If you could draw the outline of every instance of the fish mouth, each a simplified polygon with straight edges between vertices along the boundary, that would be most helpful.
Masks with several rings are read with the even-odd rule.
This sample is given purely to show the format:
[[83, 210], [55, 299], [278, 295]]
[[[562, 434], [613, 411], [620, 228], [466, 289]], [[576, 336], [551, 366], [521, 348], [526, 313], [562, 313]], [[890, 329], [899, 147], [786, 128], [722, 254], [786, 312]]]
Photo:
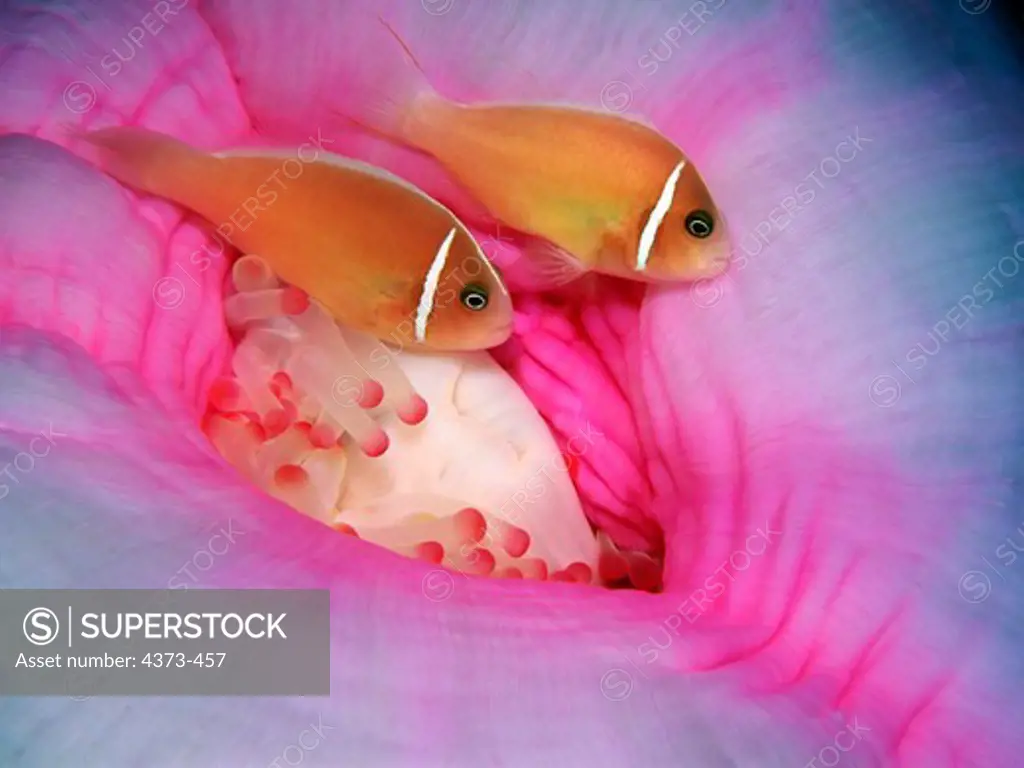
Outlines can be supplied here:
[[514, 329], [514, 323], [510, 321], [505, 325], [495, 331], [490, 335], [489, 340], [488, 349], [500, 346], [508, 341], [512, 336]]
[[732, 261], [732, 250], [727, 246], [715, 248], [712, 253], [708, 254], [706, 258], [701, 260], [700, 265], [696, 270], [698, 279], [709, 279], [720, 275], [727, 271]]
[[704, 279], [710, 279], [724, 274], [728, 270], [731, 260], [728, 255], [711, 261], [702, 269], [700, 277]]
[[472, 352], [491, 349], [500, 346], [505, 343], [511, 338], [514, 328], [511, 322], [499, 328], [487, 331], [481, 334], [471, 334], [461, 339], [442, 342], [431, 340], [415, 345], [419, 351], [430, 352]]

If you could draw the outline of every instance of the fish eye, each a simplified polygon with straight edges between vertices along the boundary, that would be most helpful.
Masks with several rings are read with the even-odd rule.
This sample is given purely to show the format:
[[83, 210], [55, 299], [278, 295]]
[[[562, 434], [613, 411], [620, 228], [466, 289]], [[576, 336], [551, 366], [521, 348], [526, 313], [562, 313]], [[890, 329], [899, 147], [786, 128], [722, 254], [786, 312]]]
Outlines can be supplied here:
[[466, 284], [462, 290], [460, 296], [460, 302], [468, 309], [475, 312], [483, 310], [488, 304], [488, 292], [486, 288], [476, 283]]
[[692, 236], [703, 240], [712, 234], [714, 227], [714, 219], [707, 211], [697, 209], [688, 214], [685, 220], [685, 226], [688, 233]]

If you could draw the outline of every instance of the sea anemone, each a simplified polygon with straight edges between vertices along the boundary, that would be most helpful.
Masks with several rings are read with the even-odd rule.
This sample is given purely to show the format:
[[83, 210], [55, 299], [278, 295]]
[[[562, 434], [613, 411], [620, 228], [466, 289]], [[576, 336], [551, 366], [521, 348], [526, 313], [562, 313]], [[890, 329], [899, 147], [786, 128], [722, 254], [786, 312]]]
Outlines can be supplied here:
[[[8, 2], [2, 13], [0, 176], [0, 577], [3, 588], [330, 589], [330, 697], [113, 697], [76, 689], [68, 696], [0, 697], [0, 764], [15, 766], [441, 766], [1012, 765], [1019, 762], [1021, 584], [1019, 330], [1024, 243], [1019, 64], [988, 1], [835, 3], [596, 0], [380, 0], [373, 7], [402, 33], [426, 72], [457, 100], [568, 102], [642, 117], [684, 147], [710, 186], [736, 240], [730, 272], [717, 280], [663, 288], [603, 279], [593, 294], [516, 292], [516, 336], [479, 362], [402, 353], [378, 393], [355, 368], [357, 398], [329, 407], [305, 409], [300, 371], [267, 363], [261, 344], [237, 350], [269, 315], [292, 322], [317, 308], [261, 270], [254, 258], [233, 288], [232, 254], [213, 248], [208, 222], [120, 186], [66, 146], [64, 127], [139, 124], [212, 147], [310, 143], [395, 170], [474, 221], [473, 204], [424, 157], [342, 124], [345, 104], [378, 70], [353, 0]], [[515, 578], [513, 562], [447, 562], [437, 556], [481, 541], [493, 524], [514, 526], [551, 549], [538, 558], [560, 579]], [[348, 536], [304, 484], [323, 490], [339, 469], [355, 483]], [[559, 461], [519, 521], [496, 514], [534, 462]], [[473, 230], [509, 274], [521, 255], [514, 237], [482, 225]], [[242, 447], [270, 431], [282, 450], [250, 465]], [[482, 454], [518, 429], [532, 458]], [[421, 474], [407, 474], [413, 441], [438, 439]], [[617, 560], [600, 573], [602, 552], [642, 553], [644, 568]], [[249, 302], [224, 298], [248, 279], [267, 292]], [[449, 521], [429, 520], [376, 528], [361, 516], [398, 522], [420, 511]], [[437, 393], [465, 373], [464, 401]], [[579, 452], [567, 448], [577, 434], [600, 435]]]

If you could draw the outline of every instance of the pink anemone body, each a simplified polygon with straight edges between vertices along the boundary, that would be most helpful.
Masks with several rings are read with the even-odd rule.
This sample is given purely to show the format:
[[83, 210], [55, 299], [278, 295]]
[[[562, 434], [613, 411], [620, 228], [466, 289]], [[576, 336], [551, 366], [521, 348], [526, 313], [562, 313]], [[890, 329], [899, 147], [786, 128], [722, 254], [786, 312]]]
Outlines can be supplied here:
[[[82, 2], [7, 4], [2, 13], [0, 211], [0, 568], [4, 588], [331, 588], [331, 697], [322, 699], [0, 698], [0, 763], [19, 766], [296, 764], [379, 766], [876, 765], [923, 766], [1014, 765], [1019, 759], [1021, 592], [1019, 336], [1022, 182], [1019, 117], [1005, 106], [1021, 79], [982, 2], [935, 12], [922, 3], [800, 7], [786, 0], [753, 4], [439, 0], [375, 5], [405, 32], [424, 67], [453, 98], [573, 102], [643, 115], [681, 145], [700, 167], [737, 241], [728, 279], [686, 287], [641, 288], [607, 280], [586, 304], [570, 291], [516, 297], [521, 326], [497, 356], [564, 444], [588, 422], [605, 436], [571, 468], [584, 512], [621, 547], [664, 554], [664, 589], [657, 595], [527, 580], [458, 578], [442, 596], [424, 587], [433, 566], [336, 533], [267, 496], [222, 461], [199, 428], [211, 392], [234, 354], [223, 314], [227, 258], [211, 252], [207, 229], [166, 202], [136, 197], [63, 147], [62, 125], [139, 124], [223, 147], [275, 137], [283, 144], [322, 142], [401, 172], [469, 215], [471, 207], [427, 158], [330, 123], [374, 67], [351, 7], [343, 2]], [[515, 246], [503, 242], [496, 258], [514, 268]], [[504, 240], [496, 229], [479, 225], [483, 240]]]

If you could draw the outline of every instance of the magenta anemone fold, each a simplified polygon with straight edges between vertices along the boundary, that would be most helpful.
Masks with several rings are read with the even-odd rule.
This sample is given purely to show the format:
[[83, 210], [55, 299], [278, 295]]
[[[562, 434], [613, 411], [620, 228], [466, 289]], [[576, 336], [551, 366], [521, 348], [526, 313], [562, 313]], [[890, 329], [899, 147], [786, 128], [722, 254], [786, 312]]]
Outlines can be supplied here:
[[[321, 321], [317, 303], [279, 280], [254, 253], [237, 262], [195, 215], [117, 184], [70, 145], [68, 129], [140, 124], [212, 148], [265, 145], [349, 154], [404, 176], [459, 213], [511, 284], [526, 249], [428, 156], [359, 129], [344, 117], [394, 86], [365, 8], [353, 0], [70, 0], [18, 3], [0, 9], [0, 588], [330, 589], [330, 697], [0, 696], [0, 766], [526, 766], [1007, 766], [1020, 764], [1024, 522], [1021, 518], [1021, 313], [1024, 295], [1024, 171], [1020, 61], [992, 3], [594, 0], [377, 0], [371, 7], [399, 31], [434, 86], [461, 102], [564, 103], [645, 120], [686, 150], [714, 195], [734, 241], [727, 273], [691, 284], [640, 284], [609, 278], [547, 292], [514, 289], [514, 336], [492, 352], [419, 357], [392, 349], [369, 371], [375, 343]], [[322, 346], [293, 355], [295, 333]]]

